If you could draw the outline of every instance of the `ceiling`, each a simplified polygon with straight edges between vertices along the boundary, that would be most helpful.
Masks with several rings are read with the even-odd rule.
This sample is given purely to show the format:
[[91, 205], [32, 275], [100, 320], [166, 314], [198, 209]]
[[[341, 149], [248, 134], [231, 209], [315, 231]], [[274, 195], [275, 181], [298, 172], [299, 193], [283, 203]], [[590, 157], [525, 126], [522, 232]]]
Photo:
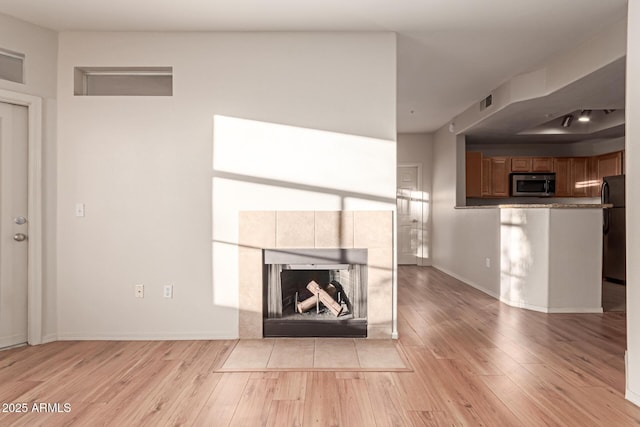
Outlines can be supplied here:
[[[511, 104], [491, 115], [465, 132], [467, 143], [471, 145], [529, 143], [573, 143], [588, 140], [608, 139], [624, 136], [625, 128], [625, 90], [626, 58], [621, 58], [557, 91], [545, 96]], [[592, 110], [590, 123], [580, 123], [577, 119], [583, 109]], [[576, 118], [567, 129], [561, 126], [562, 119], [570, 113]], [[610, 114], [604, 114], [603, 109], [614, 109]]]
[[525, 1], [501, 0], [348, 0], [151, 0], [0, 0], [0, 12], [55, 30], [142, 31], [393, 31], [398, 33], [398, 75], [397, 126], [400, 133], [433, 132], [498, 86], [516, 75], [540, 65], [553, 55], [576, 46], [626, 16], [627, 0], [547, 0]]

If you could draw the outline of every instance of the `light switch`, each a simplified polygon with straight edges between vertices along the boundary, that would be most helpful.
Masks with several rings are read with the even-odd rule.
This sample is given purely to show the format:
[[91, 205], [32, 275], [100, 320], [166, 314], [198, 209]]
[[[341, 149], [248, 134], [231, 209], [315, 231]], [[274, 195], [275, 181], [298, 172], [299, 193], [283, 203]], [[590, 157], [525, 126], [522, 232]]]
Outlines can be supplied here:
[[78, 217], [84, 217], [85, 215], [85, 207], [84, 203], [76, 203], [75, 208], [75, 216]]

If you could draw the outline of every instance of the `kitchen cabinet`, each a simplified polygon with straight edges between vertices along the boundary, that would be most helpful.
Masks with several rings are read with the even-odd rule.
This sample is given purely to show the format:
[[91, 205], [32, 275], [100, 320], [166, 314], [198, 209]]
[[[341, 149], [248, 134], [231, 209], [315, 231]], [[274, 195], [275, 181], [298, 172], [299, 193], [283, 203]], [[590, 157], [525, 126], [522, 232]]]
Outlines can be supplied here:
[[481, 152], [468, 152], [466, 157], [467, 165], [467, 180], [466, 184], [467, 192], [467, 197], [510, 197], [510, 173], [543, 173], [552, 172], [556, 174], [556, 188], [555, 197], [598, 197], [603, 176], [619, 175], [623, 173], [623, 152], [616, 152], [590, 157], [517, 157], [503, 156], [485, 157]]
[[525, 173], [538, 172], [552, 172], [553, 168], [553, 157], [511, 157], [511, 172]]
[[531, 160], [531, 172], [553, 172], [553, 157], [533, 157]]
[[553, 162], [553, 170], [556, 175], [556, 188], [555, 197], [587, 197], [590, 195], [589, 178], [589, 157], [566, 157], [564, 158], [555, 158]]
[[509, 184], [510, 162], [510, 157], [491, 157], [491, 196], [496, 197], [509, 197]]
[[482, 158], [482, 168], [481, 189], [481, 193], [482, 197], [491, 197], [491, 187], [492, 189], [491, 180], [491, 165], [492, 163], [491, 158]]
[[588, 197], [592, 194], [590, 193], [589, 166], [589, 158], [585, 157], [575, 157], [570, 159], [570, 178], [572, 186], [571, 195], [573, 197]]
[[532, 171], [532, 157], [511, 157], [511, 172], [528, 172]]
[[570, 158], [553, 158], [553, 171], [556, 173], [555, 194], [556, 197], [570, 197], [572, 187], [570, 169]]
[[596, 197], [600, 197], [601, 188], [603, 177], [619, 175], [623, 174], [623, 154], [620, 150], [619, 152], [609, 153], [594, 157], [592, 163], [592, 177], [593, 181], [592, 190], [592, 196]]
[[482, 164], [483, 160], [481, 152], [466, 152], [466, 192], [466, 197], [482, 197]]

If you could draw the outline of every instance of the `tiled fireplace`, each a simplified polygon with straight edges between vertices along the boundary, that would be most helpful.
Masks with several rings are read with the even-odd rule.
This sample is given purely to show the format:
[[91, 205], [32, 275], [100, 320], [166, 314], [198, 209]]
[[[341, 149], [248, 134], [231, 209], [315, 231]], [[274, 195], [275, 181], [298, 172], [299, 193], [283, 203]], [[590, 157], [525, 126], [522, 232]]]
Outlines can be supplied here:
[[[261, 338], [267, 336], [365, 336], [371, 338], [391, 338], [393, 305], [392, 270], [393, 262], [392, 211], [242, 211], [239, 215], [239, 338]], [[316, 290], [313, 294], [305, 288], [313, 283], [332, 294], [335, 303], [322, 304]], [[270, 292], [269, 282], [277, 287]]]

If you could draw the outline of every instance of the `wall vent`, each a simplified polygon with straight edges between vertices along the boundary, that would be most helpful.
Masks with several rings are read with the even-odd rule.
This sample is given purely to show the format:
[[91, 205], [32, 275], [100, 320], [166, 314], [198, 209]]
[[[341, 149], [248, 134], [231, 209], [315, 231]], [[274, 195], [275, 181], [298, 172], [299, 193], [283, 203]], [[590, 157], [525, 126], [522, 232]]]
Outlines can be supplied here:
[[491, 94], [487, 96], [487, 97], [480, 101], [480, 111], [481, 111], [491, 106], [492, 104], [492, 96]]
[[25, 55], [23, 54], [3, 49], [0, 49], [0, 79], [18, 83], [24, 83], [24, 63]]
[[173, 96], [173, 76], [172, 67], [74, 67], [74, 95], [79, 96]]

